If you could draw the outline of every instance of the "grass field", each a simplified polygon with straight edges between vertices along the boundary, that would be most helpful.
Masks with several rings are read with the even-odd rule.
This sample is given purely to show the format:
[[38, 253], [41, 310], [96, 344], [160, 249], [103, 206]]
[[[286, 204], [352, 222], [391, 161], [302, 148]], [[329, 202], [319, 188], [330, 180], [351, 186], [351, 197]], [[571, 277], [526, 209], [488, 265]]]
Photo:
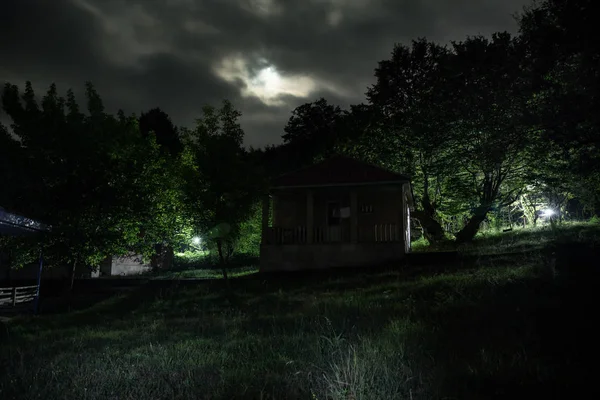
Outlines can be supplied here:
[[[175, 260], [173, 269], [169, 271], [156, 271], [147, 275], [156, 279], [165, 279], [169, 280], [178, 279], [223, 279], [222, 270], [218, 268], [219, 262], [218, 258], [212, 256], [208, 253], [198, 252], [189, 252], [175, 254]], [[251, 275], [258, 272], [258, 255], [239, 255], [228, 261], [228, 276], [234, 278]]]
[[[221, 270], [216, 268], [191, 268], [181, 268], [170, 271], [165, 271], [155, 275], [154, 279], [166, 279], [170, 280], [177, 279], [223, 279], [223, 274]], [[258, 272], [258, 264], [252, 264], [245, 266], [237, 266], [232, 268], [228, 268], [228, 278], [236, 278], [253, 274]]]
[[255, 276], [231, 280], [231, 292], [226, 291], [224, 281], [203, 282], [191, 287], [174, 284], [168, 289], [143, 287], [131, 293], [105, 301], [85, 310], [62, 315], [14, 320], [0, 328], [0, 399], [232, 399], [429, 399], [576, 398], [594, 385], [595, 343], [595, 286], [600, 226], [580, 224], [554, 229], [539, 229], [478, 238], [474, 244], [459, 251], [467, 257], [433, 268], [405, 265], [374, 272], [289, 274], [281, 278]]

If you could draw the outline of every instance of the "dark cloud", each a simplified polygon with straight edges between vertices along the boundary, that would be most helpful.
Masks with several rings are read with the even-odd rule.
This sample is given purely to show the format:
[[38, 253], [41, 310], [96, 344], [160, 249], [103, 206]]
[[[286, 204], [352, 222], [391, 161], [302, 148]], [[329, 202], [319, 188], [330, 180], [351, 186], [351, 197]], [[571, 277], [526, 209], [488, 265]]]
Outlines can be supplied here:
[[[412, 39], [423, 37], [443, 43], [478, 34], [488, 35], [496, 31], [516, 31], [516, 24], [512, 15], [520, 11], [529, 0], [482, 0], [476, 2], [465, 0], [205, 0], [4, 0], [0, 6], [0, 80], [21, 84], [30, 79], [40, 92], [55, 81], [61, 91], [71, 87], [81, 92], [85, 80], [94, 82], [109, 110], [123, 109], [135, 113], [160, 105], [177, 124], [191, 126], [204, 104], [218, 104], [225, 98], [230, 99], [243, 113], [243, 123], [248, 143], [257, 146], [277, 142], [292, 109], [301, 104], [324, 96], [332, 103], [344, 106], [362, 101], [378, 61], [387, 58], [395, 43], [407, 43]], [[287, 93], [276, 99], [269, 90], [256, 89], [248, 79], [270, 64], [279, 72]]]

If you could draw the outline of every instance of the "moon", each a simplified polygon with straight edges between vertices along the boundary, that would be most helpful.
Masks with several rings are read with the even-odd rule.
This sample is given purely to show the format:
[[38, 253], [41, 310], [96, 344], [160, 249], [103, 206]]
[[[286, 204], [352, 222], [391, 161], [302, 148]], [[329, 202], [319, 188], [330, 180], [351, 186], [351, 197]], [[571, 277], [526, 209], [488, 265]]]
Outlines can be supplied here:
[[214, 70], [217, 75], [226, 81], [239, 85], [240, 80], [245, 85], [241, 89], [241, 93], [243, 97], [256, 97], [266, 104], [272, 106], [280, 106], [286, 103], [282, 96], [287, 95], [302, 98], [306, 98], [317, 89], [317, 83], [313, 77], [307, 75], [297, 74], [292, 75], [288, 74], [281, 74], [277, 69], [275, 65], [264, 59], [260, 60], [261, 67], [255, 69], [251, 67], [251, 62], [247, 59], [240, 55], [233, 55], [223, 59], [214, 66]]
[[258, 84], [257, 86], [262, 86], [266, 92], [273, 96], [279, 94], [281, 91], [281, 77], [277, 72], [274, 67], [270, 66], [269, 67], [262, 69], [259, 73], [256, 79]]

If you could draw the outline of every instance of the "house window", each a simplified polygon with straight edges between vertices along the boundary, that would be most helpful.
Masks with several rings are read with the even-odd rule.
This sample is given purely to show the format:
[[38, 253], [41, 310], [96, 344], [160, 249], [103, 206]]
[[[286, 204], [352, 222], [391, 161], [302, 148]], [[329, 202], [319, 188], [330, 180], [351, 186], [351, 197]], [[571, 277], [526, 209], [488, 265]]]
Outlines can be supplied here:
[[361, 204], [360, 208], [360, 212], [363, 214], [373, 213], [373, 206], [370, 204]]

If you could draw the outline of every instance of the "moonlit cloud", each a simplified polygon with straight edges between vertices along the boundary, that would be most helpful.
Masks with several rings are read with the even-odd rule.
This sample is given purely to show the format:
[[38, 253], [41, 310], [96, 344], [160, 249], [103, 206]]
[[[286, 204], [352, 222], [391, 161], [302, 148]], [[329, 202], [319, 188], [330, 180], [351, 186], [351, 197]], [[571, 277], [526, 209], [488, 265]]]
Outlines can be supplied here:
[[22, 85], [30, 79], [38, 92], [44, 92], [53, 81], [63, 93], [70, 87], [81, 96], [85, 80], [95, 84], [110, 112], [120, 109], [137, 113], [158, 106], [168, 113], [177, 125], [191, 126], [205, 104], [219, 105], [223, 99], [230, 99], [243, 114], [242, 125], [246, 133], [246, 143], [258, 146], [279, 142], [286, 122], [293, 108], [322, 96], [343, 107], [364, 101], [364, 93], [373, 80], [373, 71], [379, 61], [388, 57], [395, 43], [409, 43], [412, 38], [423, 37], [443, 43], [463, 39], [466, 35], [489, 34], [501, 30], [516, 31], [516, 23], [512, 15], [531, 1], [526, 0], [306, 0], [41, 0], [5, 0], [0, 2], [0, 80]]
[[316, 84], [314, 80], [309, 77], [296, 75], [286, 76], [281, 76], [274, 65], [268, 65], [268, 62], [264, 61], [265, 66], [253, 72], [248, 62], [242, 56], [232, 56], [224, 59], [216, 66], [215, 70], [218, 76], [229, 82], [233, 83], [237, 82], [242, 84], [241, 95], [245, 97], [255, 97], [267, 105], [282, 105], [286, 102], [281, 98], [285, 96], [290, 96], [302, 98], [308, 98], [316, 89]]

